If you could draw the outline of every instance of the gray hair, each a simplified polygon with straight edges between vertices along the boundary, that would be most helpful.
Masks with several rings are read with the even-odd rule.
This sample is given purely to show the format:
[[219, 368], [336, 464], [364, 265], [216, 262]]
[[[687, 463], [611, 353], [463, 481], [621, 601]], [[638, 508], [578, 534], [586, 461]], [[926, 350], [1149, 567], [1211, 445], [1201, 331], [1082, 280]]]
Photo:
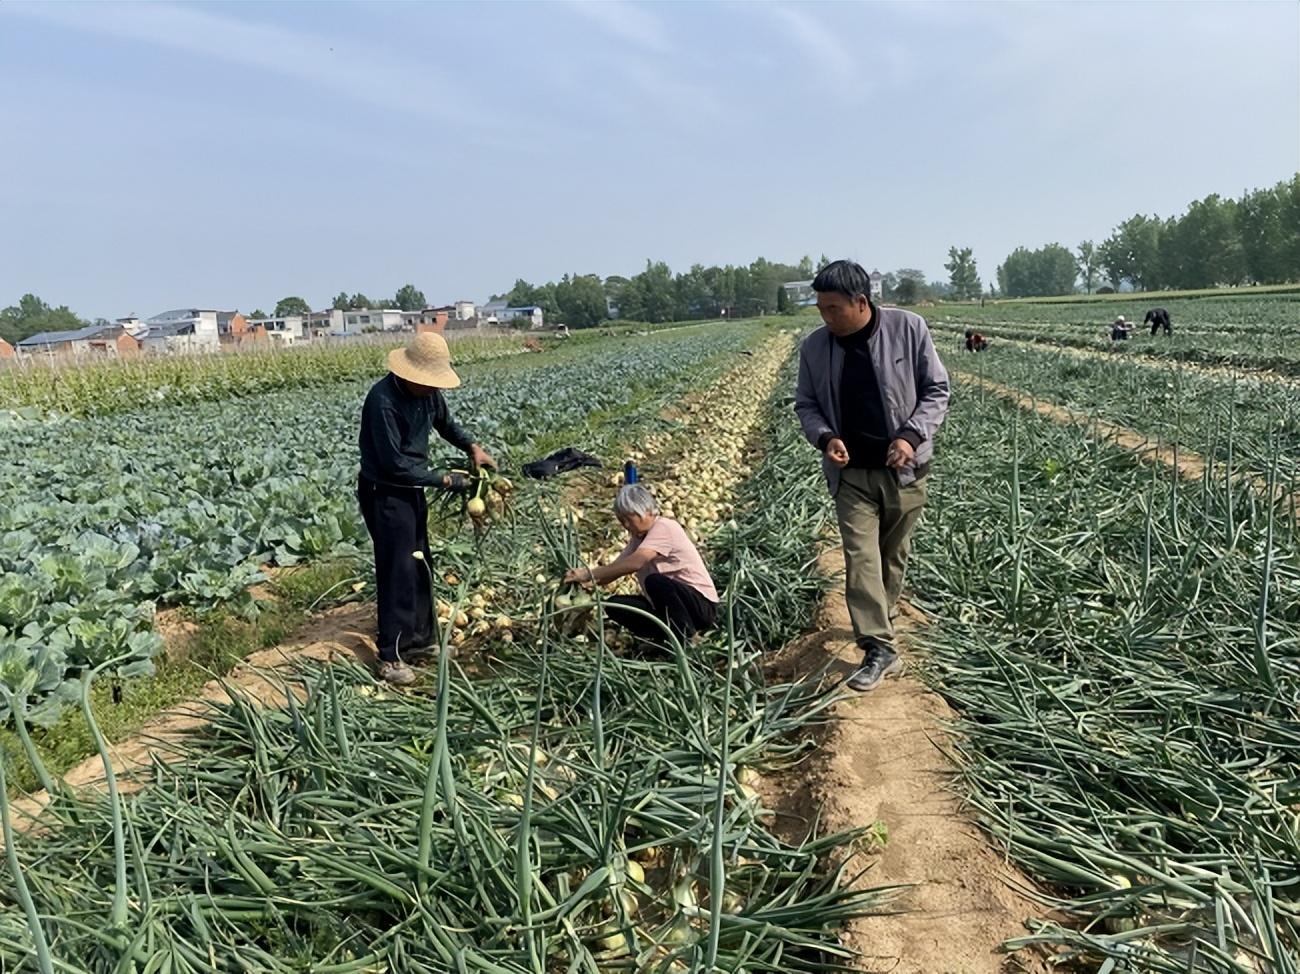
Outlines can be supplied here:
[[659, 505], [651, 492], [639, 484], [630, 484], [622, 487], [616, 495], [613, 506], [616, 516], [620, 518], [634, 516], [659, 515]]

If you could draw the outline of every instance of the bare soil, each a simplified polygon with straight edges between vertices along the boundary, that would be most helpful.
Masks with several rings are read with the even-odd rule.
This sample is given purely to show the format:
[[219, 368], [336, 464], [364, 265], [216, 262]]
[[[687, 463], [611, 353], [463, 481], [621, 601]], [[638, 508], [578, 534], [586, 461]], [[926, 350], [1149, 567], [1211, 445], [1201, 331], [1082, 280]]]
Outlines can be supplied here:
[[[867, 856], [871, 869], [858, 881], [866, 887], [905, 885], [891, 905], [896, 914], [864, 918], [851, 924], [845, 941], [861, 954], [860, 970], [896, 974], [994, 974], [1046, 970], [1037, 956], [1008, 957], [997, 949], [1003, 941], [1024, 934], [1026, 919], [1044, 914], [1043, 907], [1016, 890], [1032, 890], [1032, 882], [1003, 859], [963, 811], [954, 790], [956, 769], [946, 753], [950, 738], [942, 723], [955, 716], [944, 700], [907, 672], [866, 694], [847, 693], [834, 707], [835, 720], [824, 728], [815, 754], [792, 771], [765, 777], [759, 789], [765, 801], [777, 811], [782, 830], [804, 835], [814, 824], [823, 832], [875, 825], [882, 839]], [[820, 611], [819, 630], [787, 646], [771, 663], [770, 676], [782, 680], [817, 670], [830, 661], [828, 679], [841, 680], [852, 673], [862, 657], [853, 640], [841, 583], [830, 591]], [[904, 653], [910, 655], [908, 632], [925, 623], [924, 615], [904, 603], [897, 624]], [[842, 571], [842, 552], [836, 547], [822, 556], [818, 567], [834, 577]]]

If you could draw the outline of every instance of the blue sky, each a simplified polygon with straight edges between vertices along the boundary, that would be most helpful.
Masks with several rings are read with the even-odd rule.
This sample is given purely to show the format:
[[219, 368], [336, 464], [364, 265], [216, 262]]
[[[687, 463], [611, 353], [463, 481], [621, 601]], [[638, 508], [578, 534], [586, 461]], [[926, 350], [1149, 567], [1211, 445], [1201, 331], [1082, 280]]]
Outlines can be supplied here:
[[0, 4], [0, 306], [28, 291], [87, 315], [151, 314], [172, 306], [269, 307], [289, 293], [323, 306], [340, 289], [387, 296], [410, 280], [437, 303], [573, 273], [633, 274], [651, 257], [673, 265], [849, 255], [882, 270], [912, 265], [939, 277], [949, 244], [971, 245], [985, 280], [1014, 246], [1098, 239], [1134, 211], [1169, 215], [1201, 196], [1269, 185], [1300, 169], [1300, 4], [1284, 3], [448, 3]]

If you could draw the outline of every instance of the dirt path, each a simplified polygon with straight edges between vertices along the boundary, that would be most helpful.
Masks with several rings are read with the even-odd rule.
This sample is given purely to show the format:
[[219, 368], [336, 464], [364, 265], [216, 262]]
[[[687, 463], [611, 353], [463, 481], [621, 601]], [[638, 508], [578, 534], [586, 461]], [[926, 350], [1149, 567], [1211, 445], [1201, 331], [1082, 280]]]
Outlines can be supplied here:
[[[947, 738], [940, 722], [955, 716], [947, 704], [912, 675], [905, 674], [866, 694], [849, 696], [835, 705], [834, 716], [813, 756], [793, 772], [764, 779], [760, 790], [793, 835], [804, 831], [816, 817], [827, 831], [882, 824], [888, 835], [862, 882], [867, 886], [911, 884], [892, 905], [901, 910], [896, 915], [868, 917], [852, 923], [845, 940], [861, 954], [861, 970], [894, 974], [996, 974], [1045, 970], [1034, 957], [1011, 958], [996, 950], [1003, 941], [1025, 933], [1025, 920], [1042, 914], [1044, 909], [1012, 888], [1032, 888], [1031, 881], [1005, 862], [962, 811], [953, 789], [954, 768], [942, 749]], [[771, 668], [773, 678], [787, 678], [815, 670], [832, 658], [831, 679], [841, 679], [852, 673], [861, 657], [853, 641], [841, 582], [829, 594], [820, 612], [819, 631], [792, 644], [780, 653]], [[910, 605], [897, 622], [906, 653], [908, 630], [925, 621]], [[842, 555], [838, 547], [824, 554], [818, 567], [834, 576], [842, 570]]]
[[[199, 733], [206, 722], [204, 707], [230, 699], [226, 688], [234, 688], [251, 698], [265, 703], [282, 704], [285, 699], [285, 687], [276, 677], [276, 671], [287, 671], [300, 659], [356, 658], [370, 663], [375, 657], [373, 604], [350, 604], [318, 614], [291, 639], [279, 646], [250, 655], [223, 679], [208, 681], [197, 698], [155, 715], [139, 732], [122, 741], [108, 742], [116, 776], [147, 766], [156, 752], [186, 735]], [[97, 754], [82, 761], [63, 776], [63, 781], [73, 789], [98, 786], [104, 781], [104, 767]], [[45, 791], [10, 803], [18, 831], [30, 825], [49, 800]], [[122, 790], [130, 790], [131, 781], [121, 781]]]

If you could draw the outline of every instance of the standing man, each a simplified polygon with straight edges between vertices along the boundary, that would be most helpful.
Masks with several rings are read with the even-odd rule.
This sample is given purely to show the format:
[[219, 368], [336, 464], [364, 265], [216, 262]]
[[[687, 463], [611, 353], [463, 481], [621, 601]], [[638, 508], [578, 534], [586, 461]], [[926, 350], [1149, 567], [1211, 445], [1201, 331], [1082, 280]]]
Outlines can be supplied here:
[[[426, 486], [464, 492], [471, 482], [463, 475], [428, 468], [429, 430], [468, 454], [473, 467], [496, 465], [487, 452], [452, 417], [441, 390], [457, 388], [462, 382], [451, 366], [448, 345], [439, 333], [418, 334], [408, 346], [388, 353], [389, 374], [372, 387], [363, 405], [361, 420], [358, 501], [374, 546], [378, 609], [378, 642], [381, 679], [397, 685], [410, 685], [416, 676], [401, 656], [433, 646], [436, 634], [428, 573], [432, 560], [428, 542]], [[421, 551], [423, 564], [412, 555]]]
[[936, 352], [924, 318], [905, 310], [876, 307], [870, 299], [870, 277], [858, 263], [838, 259], [820, 270], [812, 284], [824, 325], [806, 338], [801, 348], [795, 407], [807, 439], [823, 453], [823, 468], [835, 503], [846, 563], [846, 599], [856, 639], [865, 656], [860, 668], [847, 681], [851, 688], [866, 692], [902, 665], [893, 638], [892, 613], [902, 590], [912, 532], [924, 506], [934, 435], [945, 417], [949, 398], [948, 375]]
[[1151, 336], [1156, 336], [1161, 327], [1166, 336], [1171, 336], [1172, 324], [1170, 317], [1166, 309], [1160, 308], [1147, 310], [1144, 320], [1144, 325], [1149, 323]]

